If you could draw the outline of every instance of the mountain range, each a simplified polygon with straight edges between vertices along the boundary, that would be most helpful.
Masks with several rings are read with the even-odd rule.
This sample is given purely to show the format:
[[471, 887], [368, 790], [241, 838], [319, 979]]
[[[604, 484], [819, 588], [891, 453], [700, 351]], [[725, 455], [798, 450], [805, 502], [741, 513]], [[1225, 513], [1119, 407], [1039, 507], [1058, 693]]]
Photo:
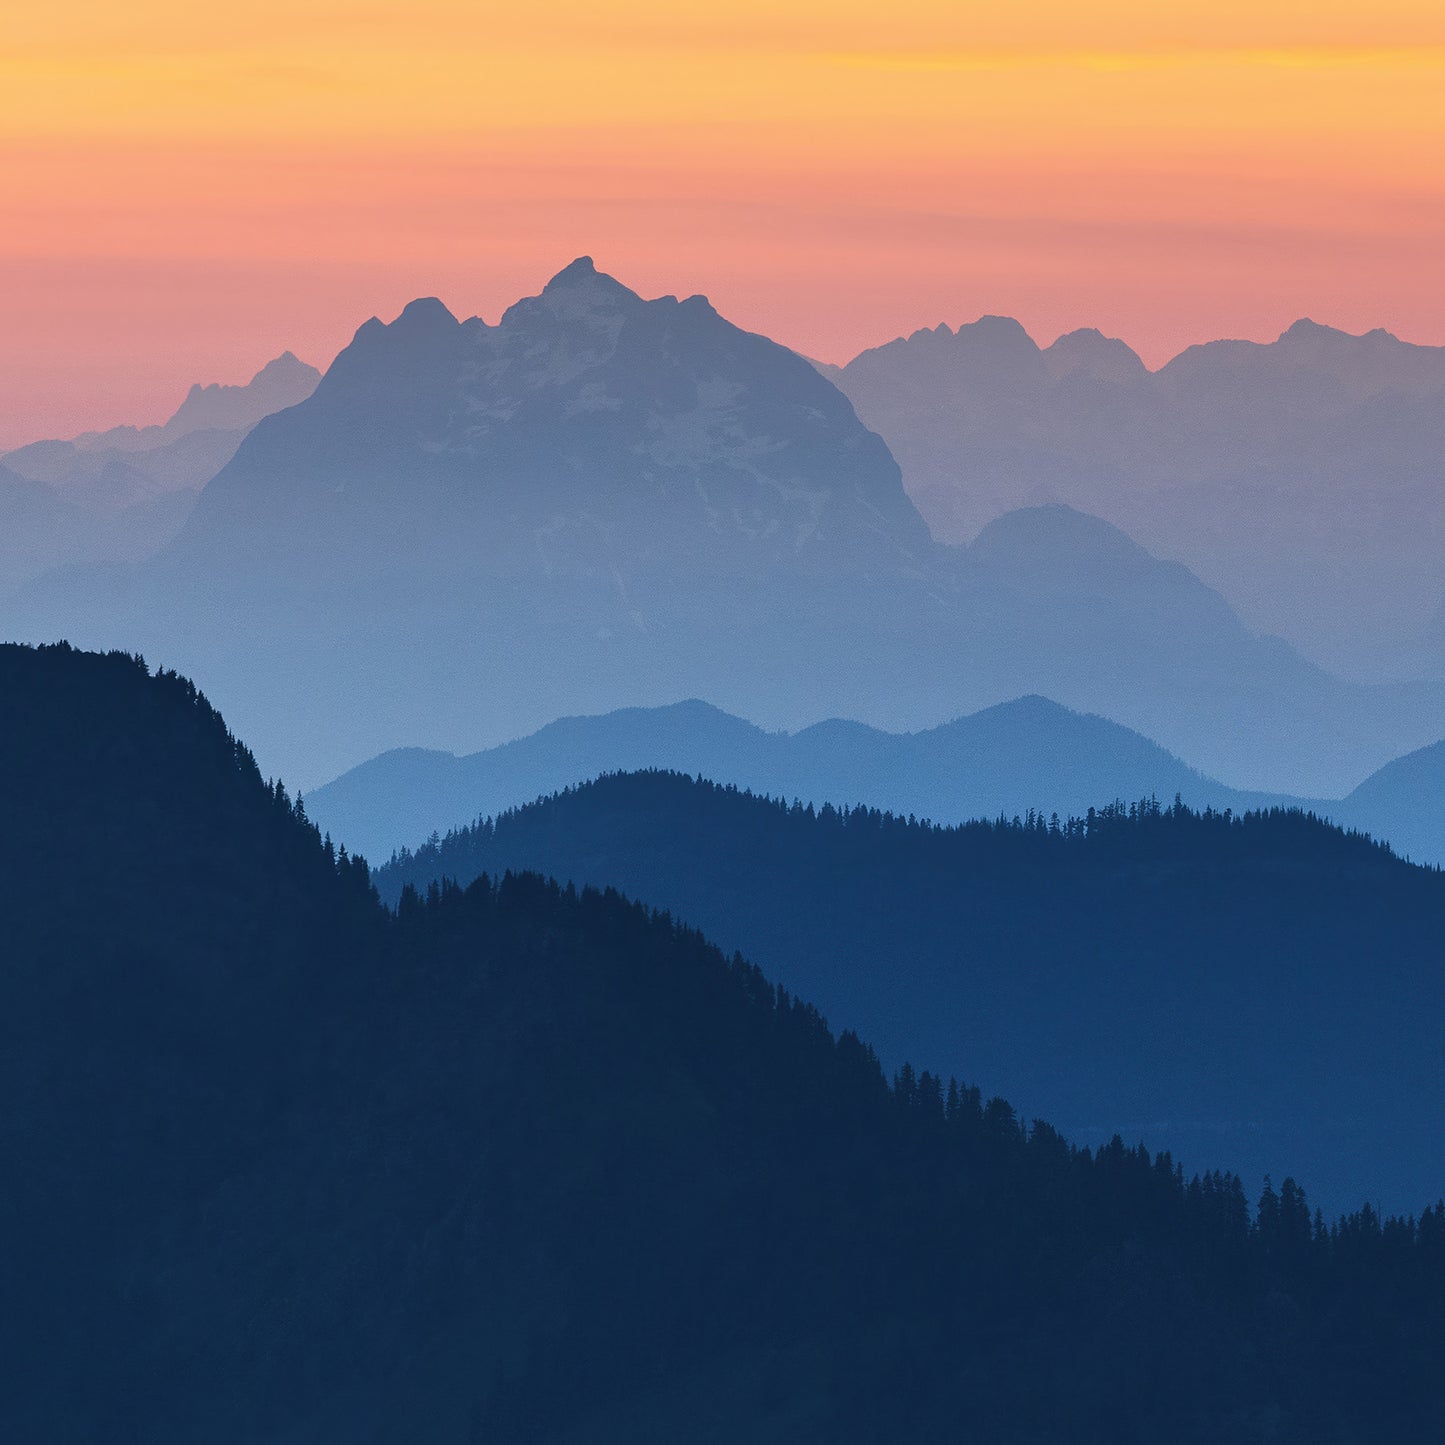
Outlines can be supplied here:
[[1276, 809], [1232, 817], [1149, 803], [1090, 810], [1083, 816], [935, 828], [868, 808], [838, 810], [777, 802], [674, 773], [613, 774], [404, 852], [376, 876], [384, 900], [397, 901], [405, 887], [533, 870], [579, 886], [614, 887], [697, 927], [726, 951], [737, 950], [819, 1007], [834, 1027], [864, 1032], [889, 1069], [907, 1060], [941, 1073], [963, 1073], [1086, 1143], [1105, 1142], [1113, 1131], [1244, 1176], [1252, 1191], [1272, 1169], [1306, 1179], [1327, 1210], [1340, 1210], [1367, 1188], [1392, 1211], [1445, 1192], [1445, 1096], [1437, 1076], [1437, 1023], [1445, 992], [1437, 955], [1445, 914], [1445, 879], [1297, 810]]
[[768, 732], [700, 701], [558, 720], [526, 738], [465, 756], [421, 748], [392, 749], [306, 795], [309, 816], [337, 840], [373, 859], [609, 773], [654, 770], [684, 773], [758, 794], [818, 806], [867, 806], [943, 824], [1038, 813], [1069, 817], [1120, 799], [1153, 798], [1237, 813], [1278, 806], [1308, 811], [1383, 842], [1418, 864], [1445, 867], [1445, 744], [1434, 744], [1389, 764], [1339, 800], [1234, 790], [1201, 773], [1149, 740], [1099, 716], [1079, 714], [1039, 696], [1021, 698], [919, 733], [893, 734], [837, 718], [793, 733]]
[[1437, 562], [1445, 538], [1445, 348], [1413, 345], [1377, 329], [1360, 337], [1302, 319], [1273, 342], [1219, 341], [1192, 347], [1152, 373], [1124, 343], [1091, 330], [1075, 331], [1041, 349], [1012, 318], [986, 317], [956, 329], [941, 325], [864, 352], [844, 366], [823, 368], [898, 457], [909, 493], [940, 540], [966, 542], [1002, 512], [1047, 502], [1063, 502], [1113, 522], [1154, 552], [1180, 560], [1231, 599], [1252, 628], [1284, 636], [1318, 662], [1347, 675], [1376, 678], [1442, 672], [1445, 652], [1426, 624], [1443, 602]]
[[1021, 509], [993, 521], [966, 547], [938, 544], [907, 495], [893, 456], [829, 379], [788, 349], [729, 324], [702, 298], [644, 300], [582, 258], [493, 324], [455, 319], [438, 301], [415, 301], [391, 325], [368, 321], [304, 402], [261, 420], [204, 490], [175, 540], [143, 566], [41, 580], [5, 607], [9, 635], [139, 649], [200, 678], [272, 765], [307, 787], [389, 747], [498, 745], [563, 715], [703, 697], [767, 727], [796, 729], [833, 715], [906, 732], [1035, 692], [1136, 729], [1231, 785], [1315, 795], [1341, 793], [1390, 759], [1440, 739], [1445, 685], [1366, 687], [1342, 682], [1241, 623], [1224, 600], [1179, 564], [1159, 560], [1108, 523], [1060, 505]]
[[52, 569], [87, 562], [137, 560], [157, 552], [179, 529], [204, 484], [231, 459], [244, 436], [265, 416], [301, 402], [313, 391], [321, 373], [287, 352], [266, 365], [247, 385], [195, 384], [177, 410], [165, 424], [84, 433], [72, 439], [38, 441], [0, 456], [0, 513], [6, 521], [4, 550], [0, 554], [0, 588], [17, 586]]
[[464, 757], [427, 749], [397, 749], [379, 756], [305, 796], [309, 816], [337, 840], [373, 859], [385, 859], [395, 850], [612, 772], [659, 770], [690, 774], [771, 797], [842, 806], [861, 804], [944, 823], [1054, 810], [1066, 816], [1115, 799], [1153, 796], [1237, 811], [1286, 801], [1269, 795], [1239, 793], [1203, 776], [1145, 738], [1101, 717], [1078, 714], [1037, 696], [1018, 699], [916, 734], [893, 734], [841, 719], [820, 723], [793, 734], [768, 732], [698, 700], [652, 709], [626, 709], [600, 716], [564, 718], [523, 739]]
[[[18, 1441], [321, 1445], [325, 1442], [615, 1442], [956, 1441], [962, 1428], [998, 1445], [1135, 1440], [1282, 1442], [1438, 1437], [1445, 1211], [1384, 1218], [1369, 1205], [1327, 1222], [1292, 1177], [1262, 1190], [1255, 1209], [1236, 1176], [1198, 1173], [1116, 1137], [1084, 1149], [973, 1086], [903, 1065], [889, 1084], [867, 1042], [829, 1030], [814, 1007], [651, 908], [530, 876], [402, 894], [394, 914], [379, 907], [364, 864], [328, 846], [191, 683], [125, 656], [0, 647], [0, 899], [7, 939], [0, 979], [0, 1082], [7, 1100], [0, 1434]], [[1406, 1130], [1439, 1081], [1408, 1070], [1432, 1014], [1420, 1006], [1396, 1039], [1374, 1032], [1419, 955], [1386, 964], [1384, 946], [1437, 926], [1438, 881], [1325, 829], [1235, 826], [1176, 816], [1150, 820], [1221, 884], [1274, 874], [1347, 905], [1395, 896], [1375, 968], [1355, 983], [1357, 1051], [1391, 1053], [1363, 1084], [1401, 1083], [1389, 1129]], [[1136, 822], [1045, 847], [1125, 872]], [[1039, 849], [1039, 834], [968, 833], [984, 870]], [[1300, 982], [1301, 1021], [1348, 1005], [1316, 968]], [[1262, 998], [1298, 955], [1238, 959]], [[1145, 1043], [1195, 1059], [1198, 1047], [1178, 1032]], [[1419, 1133], [1401, 1159], [1438, 1160], [1438, 1141]], [[1015, 948], [1020, 974], [1068, 969]], [[895, 966], [899, 943], [883, 937], [877, 967]]]

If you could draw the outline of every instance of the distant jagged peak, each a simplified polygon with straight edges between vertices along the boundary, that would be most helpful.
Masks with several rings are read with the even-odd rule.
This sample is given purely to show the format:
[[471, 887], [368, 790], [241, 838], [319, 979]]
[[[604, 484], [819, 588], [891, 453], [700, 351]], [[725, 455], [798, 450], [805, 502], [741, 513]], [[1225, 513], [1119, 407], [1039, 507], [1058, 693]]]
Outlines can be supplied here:
[[165, 425], [166, 440], [200, 430], [248, 430], [265, 416], [303, 401], [313, 392], [322, 374], [288, 351], [264, 365], [244, 386], [218, 383], [193, 385], [181, 406]]
[[576, 258], [554, 275], [544, 288], [544, 292], [580, 285], [590, 285], [595, 281], [613, 278], [605, 277], [598, 270], [591, 255], [583, 255]]
[[931, 341], [944, 342], [952, 341], [955, 335], [954, 330], [946, 323], [941, 323], [934, 327], [922, 327], [890, 344], [894, 346], [906, 344], [926, 344]]
[[1109, 337], [1096, 328], [1085, 326], [1060, 335], [1043, 353], [1045, 363], [1051, 375], [1057, 378], [1071, 374], [1082, 373], [1102, 380], [1123, 381], [1142, 378], [1147, 375], [1147, 368], [1136, 352], [1120, 339]]
[[346, 397], [368, 406], [391, 396], [398, 387], [410, 391], [454, 380], [460, 370], [465, 338], [487, 328], [478, 317], [461, 322], [437, 296], [421, 296], [407, 303], [390, 323], [374, 315], [361, 325], [330, 367], [318, 386], [318, 401], [326, 406]]
[[973, 322], [961, 324], [954, 334], [955, 340], [961, 343], [978, 343], [993, 347], [1000, 347], [1037, 352], [1039, 348], [1022, 324], [1015, 317], [993, 314], [984, 314]]
[[[1323, 341], [1347, 341], [1361, 339], [1341, 329], [1317, 322], [1307, 317], [1302, 317], [1294, 322], [1281, 333], [1277, 340], [1279, 344], [1316, 343]], [[1375, 334], [1386, 336], [1390, 334], [1378, 328]]]
[[307, 384], [314, 386], [321, 374], [318, 369], [303, 361], [288, 349], [265, 364], [251, 379], [247, 385], [248, 389], [289, 386], [298, 390]]
[[610, 327], [623, 316], [647, 305], [640, 295], [607, 273], [598, 270], [591, 256], [581, 256], [562, 269], [548, 281], [539, 295], [520, 299], [503, 314], [501, 329], [528, 325], [542, 317], [558, 322]]
[[374, 315], [359, 327], [348, 350], [356, 348], [367, 350], [373, 347], [389, 348], [400, 342], [410, 344], [453, 333], [463, 324], [439, 298], [428, 296], [414, 299], [406, 304], [398, 315], [389, 323]]
[[1008, 365], [1021, 359], [1031, 363], [1037, 359], [1040, 349], [1022, 324], [1015, 318], [1003, 315], [985, 314], [954, 329], [943, 323], [931, 328], [922, 328], [903, 338], [863, 353], [857, 360], [887, 352], [903, 351], [936, 354], [955, 364], [959, 362]]
[[1331, 378], [1347, 395], [1357, 400], [1393, 391], [1419, 395], [1445, 390], [1445, 348], [1405, 342], [1381, 326], [1362, 333], [1354, 333], [1307, 318], [1297, 319], [1272, 342], [1226, 339], [1189, 347], [1160, 370], [1161, 377], [1176, 383], [1210, 375], [1291, 378], [1310, 372]]
[[[434, 498], [438, 549], [459, 565], [603, 571], [622, 557], [662, 566], [661, 517], [674, 527], [672, 555], [687, 547], [717, 568], [726, 555], [785, 562], [789, 570], [826, 565], [939, 565], [927, 528], [903, 489], [898, 467], [882, 441], [862, 424], [845, 396], [798, 354], [719, 315], [704, 296], [644, 298], [581, 256], [495, 322], [459, 321], [434, 297], [414, 301], [393, 321], [369, 320], [329, 369], [314, 399], [254, 435], [210, 482], [176, 547], [226, 545], [238, 518], [289, 507], [347, 519], [335, 534], [347, 567], [382, 565], [395, 517], [414, 517], [419, 495]], [[507, 522], [493, 532], [451, 531], [439, 520], [463, 507]], [[355, 545], [351, 517], [364, 515], [376, 532]]]
[[[805, 359], [766, 338], [750, 335], [720, 315], [705, 295], [645, 297], [607, 273], [585, 254], [562, 268], [538, 292], [515, 301], [491, 327], [477, 317], [461, 322], [436, 298], [419, 298], [388, 324], [375, 316], [362, 325], [325, 377], [320, 398], [325, 405], [350, 399], [371, 405], [389, 394], [454, 398], [453, 415], [482, 428], [510, 419], [522, 403], [587, 385], [589, 392], [569, 399], [570, 415], [615, 408], [622, 395], [635, 395], [643, 384], [638, 371], [667, 354], [684, 369], [720, 377], [731, 369], [738, 374], [735, 388], [762, 374], [788, 373], [796, 390], [812, 381], [810, 396], [833, 395], [841, 407], [846, 399], [821, 387], [817, 370]], [[630, 326], [636, 357], [617, 364], [617, 349]], [[713, 400], [725, 389], [719, 380]]]
[[1422, 345], [1405, 341], [1384, 327], [1378, 326], [1362, 333], [1352, 332], [1304, 317], [1295, 321], [1280, 334], [1276, 344], [1281, 345], [1321, 344], [1383, 349], [1390, 349], [1436, 356], [1445, 354], [1445, 347]]
[[418, 297], [407, 304], [390, 329], [410, 332], [449, 330], [461, 324], [458, 319], [441, 300], [433, 296]]
[[610, 297], [614, 299], [638, 301], [640, 296], [608, 273], [599, 270], [591, 256], [585, 255], [577, 258], [559, 271], [544, 286], [542, 295], [556, 295], [564, 293], [585, 293], [595, 297]]
[[127, 425], [79, 434], [69, 445], [81, 453], [108, 450], [138, 452], [154, 449], [201, 431], [247, 432], [264, 417], [304, 401], [321, 381], [321, 372], [288, 350], [266, 363], [246, 383], [193, 383], [177, 411], [163, 424], [141, 427]]
[[267, 363], [244, 384], [209, 383], [192, 385], [185, 401], [167, 425], [175, 426], [184, 422], [186, 408], [199, 402], [214, 403], [242, 407], [249, 403], [267, 402], [276, 397], [289, 398], [283, 404], [293, 404], [311, 393], [321, 374], [317, 369], [303, 362], [288, 350]]
[[1437, 361], [1445, 367], [1445, 349], [1419, 346], [1404, 342], [1381, 326], [1358, 334], [1301, 317], [1284, 330], [1270, 348], [1300, 364], [1329, 363], [1332, 359], [1377, 362], [1401, 361], [1408, 365], [1417, 361]]
[[[987, 313], [952, 330], [947, 324], [924, 328], [859, 354], [841, 371], [844, 377], [888, 378], [886, 384], [922, 388], [915, 399], [932, 405], [946, 396], [955, 400], [953, 390], [962, 378], [966, 385], [1013, 389], [1022, 381], [1040, 381], [1045, 375], [1040, 348], [1017, 318]], [[933, 393], [943, 387], [943, 396]]]

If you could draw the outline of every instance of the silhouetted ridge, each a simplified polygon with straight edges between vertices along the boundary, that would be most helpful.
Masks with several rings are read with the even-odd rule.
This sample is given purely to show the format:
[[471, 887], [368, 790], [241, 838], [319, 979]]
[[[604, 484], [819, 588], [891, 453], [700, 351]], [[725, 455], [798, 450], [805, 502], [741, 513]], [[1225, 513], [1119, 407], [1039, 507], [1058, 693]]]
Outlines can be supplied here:
[[[321, 374], [288, 352], [268, 363], [246, 385], [194, 384], [172, 417], [162, 425], [121, 426], [64, 440], [39, 440], [0, 457], [0, 596], [55, 569], [138, 560], [152, 555], [177, 533], [202, 486], [230, 460], [245, 434], [263, 417], [301, 402], [313, 392]], [[14, 483], [12, 473], [27, 480], [23, 490]]]
[[[421, 569], [430, 576], [529, 576], [558, 579], [564, 599], [580, 587], [579, 614], [636, 630], [639, 605], [663, 578], [695, 566], [714, 574], [735, 567], [867, 567], [933, 552], [926, 528], [906, 499], [886, 448], [860, 426], [843, 396], [795, 353], [725, 322], [702, 297], [644, 299], [582, 257], [553, 277], [540, 293], [512, 304], [496, 325], [458, 320], [434, 297], [413, 301], [389, 325], [373, 317], [335, 360], [310, 403], [262, 426], [208, 490], [173, 554], [176, 566], [198, 566], [253, 586], [249, 568], [268, 569], [289, 554], [284, 570], [358, 580]], [[675, 628], [674, 609], [658, 600], [652, 610]]]
[[1043, 353], [1049, 372], [1055, 377], [1083, 374], [1095, 379], [1112, 382], [1137, 381], [1148, 374], [1142, 359], [1125, 343], [1119, 339], [1106, 337], [1097, 328], [1080, 328], [1057, 338]]
[[[398, 848], [377, 877], [384, 898], [395, 901], [402, 889], [445, 877], [465, 882], [484, 871], [476, 862], [489, 854], [476, 850], [539, 808], [595, 797], [605, 806], [636, 807], [642, 797], [657, 802], [668, 796], [685, 807], [699, 793], [705, 801], [738, 800], [743, 807], [756, 806], [787, 827], [817, 828], [908, 837], [910, 843], [933, 839], [952, 850], [954, 863], [1006, 869], [1022, 850], [1040, 856], [1073, 852], [1092, 861], [1149, 863], [1165, 867], [1216, 858], [1257, 861], [1309, 871], [1323, 861], [1353, 870], [1441, 874], [1440, 868], [1421, 869], [1397, 857], [1389, 843], [1358, 830], [1344, 829], [1304, 808], [1281, 806], [1242, 811], [1190, 808], [1178, 799], [1167, 807], [1154, 797], [1128, 802], [1120, 800], [1065, 818], [1036, 811], [948, 825], [902, 817], [870, 805], [814, 807], [754, 794], [751, 790], [663, 770], [611, 773], [449, 832], [414, 849]], [[820, 729], [857, 727], [837, 721], [816, 725]], [[1023, 704], [1049, 704], [1043, 699], [1022, 699]]]
[[766, 731], [701, 702], [623, 709], [601, 716], [564, 718], [512, 743], [464, 757], [426, 749], [392, 749], [309, 795], [313, 813], [338, 837], [372, 857], [385, 857], [396, 847], [610, 772], [654, 768], [695, 774], [771, 796], [844, 806], [861, 800], [891, 811], [949, 823], [1040, 807], [1066, 815], [1115, 796], [1181, 795], [1193, 805], [1240, 810], [1282, 800], [1233, 791], [1204, 776], [1145, 738], [1100, 717], [1077, 713], [1041, 697], [1020, 698], [914, 734], [886, 733], [851, 720], [826, 720], [791, 734]]
[[1064, 503], [1119, 525], [1155, 555], [1174, 557], [1224, 594], [1253, 628], [1285, 637], [1321, 666], [1363, 678], [1441, 677], [1442, 658], [1419, 633], [1419, 619], [1439, 602], [1437, 558], [1445, 544], [1445, 492], [1436, 484], [1445, 443], [1445, 347], [1412, 345], [1380, 328], [1358, 335], [1303, 318], [1267, 343], [1232, 338], [1191, 346], [1152, 373], [1125, 344], [1084, 329], [1060, 337], [1031, 365], [1022, 339], [980, 364], [946, 332], [925, 330], [865, 352], [831, 374], [864, 421], [884, 438], [901, 465], [906, 487], [939, 540], [964, 544], [998, 515], [1044, 502]]
[[377, 908], [360, 865], [336, 857], [278, 785], [270, 785], [192, 686], [126, 658], [0, 648], [7, 952], [0, 978], [0, 1073], [8, 1114], [1, 1433], [14, 1440], [180, 1442], [581, 1440], [956, 1440], [959, 1420], [998, 1445], [1136, 1440], [1432, 1438], [1441, 1422], [1437, 1370], [1445, 1211], [1384, 1222], [1370, 1209], [1326, 1228], [1290, 1180], [1251, 1210], [1237, 1178], [1183, 1175], [1171, 1158], [1112, 1142], [1087, 1152], [970, 1088], [901, 1066], [891, 1088], [856, 1035], [832, 1036], [814, 1008], [647, 907], [522, 876], [406, 894], [394, 917]]
[[[1394, 756], [1439, 739], [1440, 687], [1371, 688], [1330, 676], [1235, 613], [1213, 589], [1153, 545], [1095, 546], [1113, 509], [1074, 506], [1070, 526], [1042, 526], [1042, 509], [1079, 500], [1057, 477], [1111, 487], [1120, 449], [1155, 436], [1161, 379], [1111, 390], [1090, 368], [1110, 343], [1074, 340], [1088, 364], [1063, 376], [1015, 321], [994, 316], [857, 359], [833, 382], [796, 353], [726, 321], [702, 298], [644, 297], [584, 262], [570, 266], [495, 322], [456, 319], [433, 297], [361, 328], [308, 399], [266, 417], [211, 479], [172, 544], [139, 569], [39, 580], [6, 606], [6, 635], [42, 641], [60, 633], [182, 661], [243, 707], [251, 745], [311, 783], [402, 743], [473, 747], [527, 734], [559, 716], [700, 695], [773, 728], [797, 729], [829, 713], [905, 733], [1032, 691], [1121, 722], [1235, 786], [1316, 796], [1343, 792]], [[979, 513], [969, 547], [940, 545], [910, 498], [888, 443], [893, 418], [904, 418], [929, 447], [959, 420], [979, 442], [949, 456], [941, 479]], [[1167, 436], [1248, 463], [1258, 432], [1216, 427], [1210, 415], [1168, 417]], [[1090, 445], [1056, 453], [1038, 414], [1041, 395], [1087, 433]], [[1300, 375], [1271, 351], [1270, 374], [1288, 391]], [[1028, 481], [1000, 505], [994, 482]], [[1263, 392], [1230, 380], [1228, 396]], [[1294, 410], [1268, 407], [1270, 425]], [[1253, 496], [1247, 471], [1232, 484]]]
[[377, 874], [382, 894], [393, 899], [404, 882], [528, 868], [579, 884], [612, 885], [695, 924], [726, 949], [737, 949], [819, 1006], [837, 1026], [862, 1031], [890, 1067], [903, 1060], [976, 1079], [1083, 1141], [1119, 1130], [1257, 1182], [1268, 1172], [1306, 1178], [1327, 1208], [1343, 1209], [1368, 1196], [1402, 1210], [1445, 1192], [1445, 1100], [1434, 1078], [1435, 1022], [1445, 1005], [1437, 939], [1445, 933], [1445, 876], [1404, 863], [1385, 847], [1291, 809], [1236, 815], [1153, 803], [1105, 807], [1071, 820], [1039, 815], [939, 829], [868, 808], [815, 809], [668, 774], [611, 776], [427, 843]]

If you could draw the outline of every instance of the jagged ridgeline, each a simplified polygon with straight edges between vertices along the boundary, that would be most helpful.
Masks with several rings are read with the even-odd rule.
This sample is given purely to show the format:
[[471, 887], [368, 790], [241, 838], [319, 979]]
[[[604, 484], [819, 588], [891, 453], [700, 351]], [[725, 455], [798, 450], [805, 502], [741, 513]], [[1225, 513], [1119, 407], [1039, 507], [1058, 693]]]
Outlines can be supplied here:
[[374, 899], [362, 865], [333, 851], [188, 683], [124, 657], [0, 648], [5, 950], [0, 980], [0, 1077], [5, 1105], [2, 1436], [14, 1440], [142, 1442], [784, 1440], [1353, 1441], [1439, 1437], [1445, 1215], [1384, 1223], [1369, 1210], [1328, 1229], [1291, 1184], [1266, 1193], [1256, 1221], [1235, 1179], [1186, 1180], [1171, 1160], [1115, 1144], [1087, 1153], [971, 1090], [905, 1069], [890, 1088], [867, 1046], [667, 918], [607, 894], [563, 890], [534, 876], [429, 892], [391, 916]]
[[[1332, 677], [1276, 639], [1256, 634], [1201, 578], [1138, 545], [1109, 522], [1064, 506], [1029, 506], [993, 518], [966, 547], [937, 543], [905, 489], [897, 461], [840, 390], [795, 352], [727, 322], [703, 297], [646, 299], [581, 258], [492, 323], [455, 317], [435, 299], [412, 302], [393, 322], [366, 321], [306, 399], [261, 419], [203, 489], [174, 540], [142, 562], [53, 572], [0, 599], [0, 636], [138, 649], [201, 680], [261, 757], [310, 785], [394, 746], [498, 745], [564, 716], [699, 697], [768, 728], [801, 729], [831, 715], [907, 733], [1033, 692], [1125, 724], [1233, 786], [1336, 796], [1396, 756], [1439, 741], [1445, 686], [1366, 686]], [[30, 510], [46, 499], [0, 479], [0, 499]], [[977, 468], [963, 467], [957, 482], [974, 488]]]

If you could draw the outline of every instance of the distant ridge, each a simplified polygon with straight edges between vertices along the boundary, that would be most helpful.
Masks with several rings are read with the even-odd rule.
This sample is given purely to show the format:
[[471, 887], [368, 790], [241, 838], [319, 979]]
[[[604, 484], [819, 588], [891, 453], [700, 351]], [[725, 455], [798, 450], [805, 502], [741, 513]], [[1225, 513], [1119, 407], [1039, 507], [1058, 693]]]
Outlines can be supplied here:
[[[154, 554], [177, 533], [202, 486], [229, 461], [247, 432], [266, 415], [304, 400], [314, 390], [321, 374], [288, 351], [268, 364], [245, 385], [194, 385], [175, 413], [164, 424], [84, 433], [70, 440], [42, 440], [0, 456], [0, 514], [8, 511], [7, 544], [0, 542], [0, 594], [57, 568], [137, 561]], [[29, 508], [18, 507], [22, 490], [32, 499]]]
[[[321, 371], [297, 358], [289, 349], [269, 362], [245, 385], [194, 384], [180, 407], [161, 429], [169, 440], [199, 430], [248, 431], [265, 417], [305, 400], [315, 389], [321, 378]], [[80, 439], [92, 445], [115, 433], [98, 433]]]
[[1118, 1126], [1254, 1180], [1284, 1159], [1336, 1206], [1372, 1178], [1387, 1208], [1437, 1194], [1445, 1181], [1445, 1101], [1435, 1069], [1438, 1010], [1445, 1005], [1438, 936], [1445, 923], [1445, 874], [1408, 865], [1386, 849], [1301, 811], [1278, 808], [1227, 818], [1149, 802], [1093, 808], [1074, 820], [1031, 814], [1011, 823], [932, 828], [869, 808], [815, 809], [665, 772], [613, 774], [409, 850], [376, 875], [383, 896], [395, 900], [405, 886], [530, 868], [576, 884], [610, 885], [691, 922], [814, 1000], [837, 1027], [866, 1028], [887, 1064], [909, 1058], [951, 1071], [967, 1065], [1020, 1105], [1084, 1139]]
[[1379, 328], [1358, 336], [1302, 318], [1270, 342], [1220, 340], [1192, 346], [1152, 373], [1126, 345], [1089, 330], [1072, 331], [1041, 350], [1016, 322], [987, 317], [963, 327], [924, 329], [861, 353], [829, 374], [898, 457], [909, 493], [941, 541], [967, 542], [1000, 513], [1045, 502], [1065, 503], [1113, 522], [1156, 554], [1176, 557], [1231, 600], [1252, 627], [1285, 637], [1325, 667], [1369, 679], [1445, 676], [1445, 654], [1423, 636], [1427, 619], [1442, 598], [1437, 566], [1445, 539], [1445, 347], [1410, 344]]
[[1040, 697], [1024, 697], [922, 732], [899, 735], [835, 719], [790, 734], [768, 733], [701, 701], [558, 720], [525, 739], [463, 757], [433, 750], [401, 749], [383, 754], [307, 795], [308, 810], [335, 838], [372, 859], [384, 859], [395, 849], [610, 772], [660, 767], [815, 805], [863, 804], [946, 823], [1045, 809], [1067, 815], [1121, 796], [1185, 797], [1193, 805], [1241, 810], [1283, 800], [1229, 789], [1192, 769], [1142, 736], [1099, 717], [1078, 714]]
[[[491, 325], [420, 297], [392, 321], [367, 320], [307, 400], [264, 418], [206, 487], [173, 542], [141, 566], [38, 581], [5, 607], [10, 636], [142, 649], [203, 679], [265, 756], [306, 788], [392, 746], [502, 743], [562, 717], [702, 697], [766, 727], [794, 730], [828, 715], [909, 732], [1032, 692], [1123, 723], [1234, 786], [1313, 794], [1340, 792], [1391, 758], [1439, 739], [1445, 685], [1364, 687], [1342, 681], [1244, 623], [1214, 587], [1104, 519], [1046, 498], [995, 517], [966, 548], [938, 543], [907, 493], [896, 460], [841, 390], [796, 353], [729, 323], [701, 296], [644, 298], [581, 257]], [[1013, 372], [1050, 384], [1049, 364], [1016, 322], [992, 317], [928, 343], [963, 357], [979, 385], [979, 416], [1000, 420], [1028, 394]], [[1098, 380], [1074, 368], [1057, 385], [1078, 384], [1082, 411], [1096, 416]], [[1117, 348], [1075, 337], [1086, 358]]]
[[[141, 455], [146, 459], [131, 462], [158, 476], [164, 471], [167, 459], [152, 455], [198, 432], [235, 433], [227, 460], [242, 436], [266, 416], [305, 400], [314, 391], [322, 373], [287, 351], [264, 366], [244, 385], [194, 383], [175, 413], [163, 424], [138, 427], [129, 425], [83, 433], [68, 441], [41, 441], [13, 450], [3, 458], [9, 466], [34, 479], [61, 486], [74, 485], [99, 472], [113, 457]], [[215, 443], [211, 455], [220, 455], [220, 442]], [[209, 480], [209, 474], [198, 478], [193, 485]]]

